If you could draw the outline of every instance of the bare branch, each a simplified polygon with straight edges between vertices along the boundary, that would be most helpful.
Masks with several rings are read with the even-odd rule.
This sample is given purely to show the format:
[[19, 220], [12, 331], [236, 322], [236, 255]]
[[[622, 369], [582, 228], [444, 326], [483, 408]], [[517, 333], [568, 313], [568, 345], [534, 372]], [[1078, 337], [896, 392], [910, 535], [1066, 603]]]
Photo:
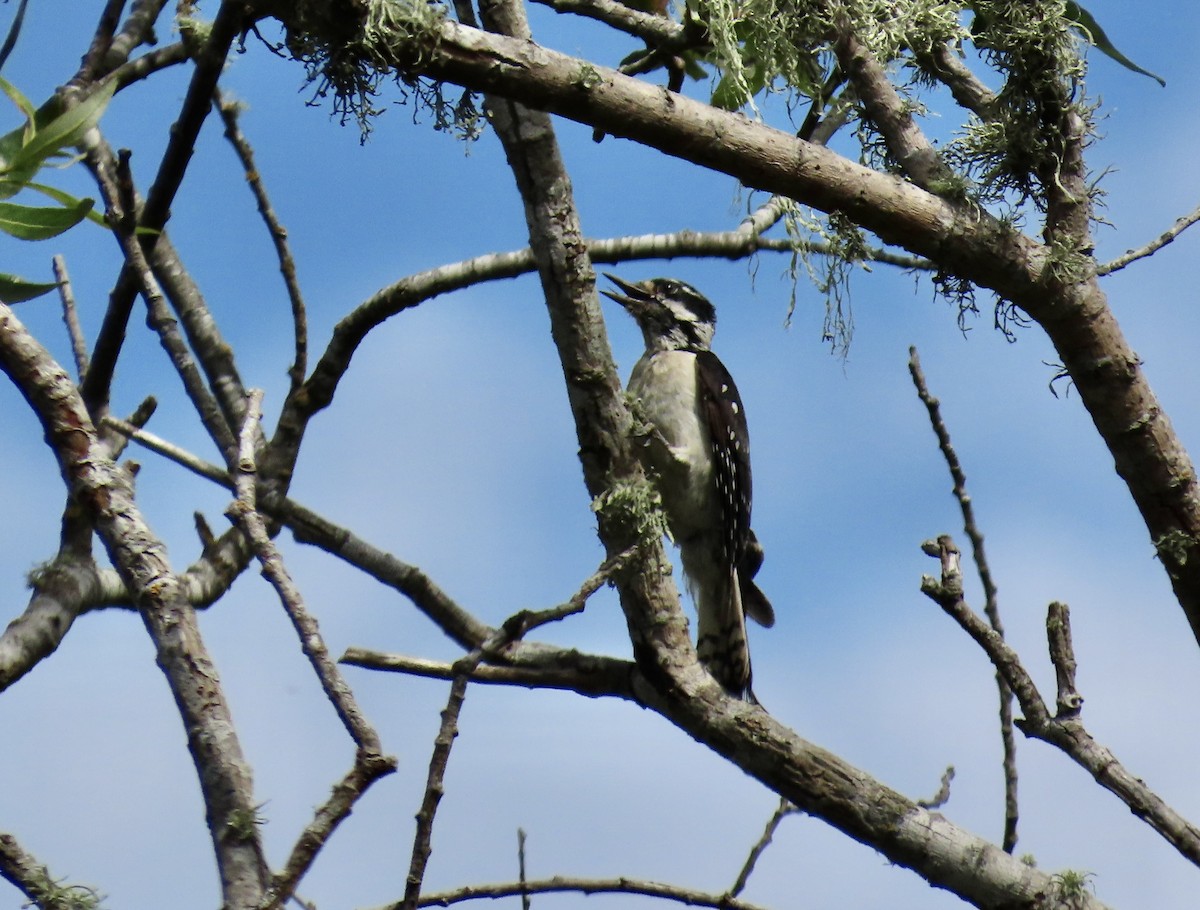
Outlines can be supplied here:
[[71, 285], [64, 258], [57, 254], [51, 259], [62, 305], [64, 322], [67, 328], [78, 375], [82, 381], [88, 370], [88, 358], [87, 345], [78, 316], [74, 294]]
[[[126, 258], [126, 266], [123, 270], [143, 296], [149, 311], [149, 322], [156, 331], [207, 431], [220, 451], [231, 461], [236, 458], [236, 442], [216, 400], [207, 387], [167, 305], [160, 286], [154, 275], [136, 231], [138, 225], [136, 196], [129, 167], [129, 153], [123, 151], [119, 157], [117, 173], [111, 177], [104, 168], [97, 171], [98, 182], [110, 212], [116, 213], [118, 238]], [[98, 341], [91, 368], [83, 384], [85, 392], [96, 365], [101, 345]]]
[[561, 13], [572, 13], [600, 21], [614, 28], [642, 39], [655, 46], [667, 45], [680, 47], [687, 40], [685, 27], [666, 17], [634, 9], [614, 0], [533, 0], [540, 4], [548, 6]]
[[125, 63], [113, 70], [112, 76], [118, 83], [119, 91], [135, 83], [145, 79], [154, 73], [185, 62], [191, 58], [184, 42], [176, 42], [160, 48], [155, 49]]
[[1155, 239], [1141, 247], [1128, 251], [1123, 255], [1107, 263], [1097, 267], [1097, 274], [1102, 276], [1115, 272], [1140, 259], [1148, 257], [1172, 242], [1186, 230], [1200, 220], [1200, 205], [1192, 211], [1176, 220], [1171, 228], [1161, 234]]
[[526, 833], [523, 828], [519, 827], [517, 831], [518, 839], [518, 861], [519, 883], [521, 886], [522, 910], [531, 910], [531, 900], [527, 888], [526, 861], [526, 853], [525, 849], [526, 841]]
[[143, 44], [153, 42], [153, 27], [167, 0], [134, 0], [130, 13], [122, 27], [112, 41], [106, 54], [101, 72], [109, 71], [125, 63], [134, 49]]
[[307, 373], [307, 357], [308, 335], [306, 308], [287, 238], [287, 231], [279, 221], [265, 189], [263, 182], [255, 164], [253, 149], [241, 130], [239, 122], [240, 107], [237, 102], [226, 100], [218, 90], [214, 96], [214, 103], [225, 126], [225, 135], [234, 149], [243, 167], [246, 180], [255, 198], [258, 208], [274, 245], [291, 306], [293, 319], [295, 358], [289, 372], [293, 389], [297, 389]]
[[1111, 792], [1190, 861], [1200, 866], [1200, 830], [1167, 804], [1139, 778], [1130, 773], [1107, 748], [1093, 739], [1076, 716], [1052, 717], [1031, 678], [1022, 666], [1016, 653], [962, 600], [962, 579], [958, 566], [958, 550], [946, 534], [922, 546], [926, 552], [939, 557], [942, 563], [942, 581], [924, 576], [921, 585], [922, 591], [941, 606], [981, 647], [1012, 689], [1026, 716], [1014, 722], [1025, 734], [1054, 745], [1091, 774], [1100, 785]]
[[1057, 711], [1056, 716], [1061, 719], [1072, 717], [1080, 713], [1084, 698], [1078, 693], [1075, 683], [1076, 664], [1071, 637], [1069, 609], [1066, 604], [1055, 601], [1050, 604], [1046, 621], [1050, 658], [1055, 669], [1058, 693], [1056, 701]]
[[[935, 809], [940, 808], [948, 802], [951, 794], [951, 783], [955, 775], [955, 768], [951, 765], [946, 768], [940, 780], [939, 790], [928, 800], [917, 800], [917, 805], [929, 809]], [[1011, 848], [1005, 851], [1011, 853]]]
[[155, 647], [158, 665], [164, 673], [183, 723], [205, 802], [226, 905], [240, 910], [257, 904], [265, 887], [266, 865], [256, 825], [252, 783], [224, 693], [179, 580], [171, 568], [164, 545], [150, 531], [135, 500], [128, 474], [109, 459], [76, 386], [5, 305], [0, 304], [0, 366], [22, 393], [42, 423], [47, 443], [52, 447], [71, 495], [92, 521], [124, 583], [131, 592]]
[[[997, 590], [986, 557], [983, 536], [976, 522], [971, 498], [967, 492], [965, 475], [940, 412], [940, 403], [928, 390], [916, 348], [910, 347], [909, 369], [919, 397], [926, 407], [939, 447], [953, 480], [953, 492], [962, 513], [965, 532], [971, 542], [974, 560], [985, 595], [984, 612], [996, 633], [1003, 638], [1004, 631], [999, 612]], [[1017, 844], [1017, 827], [1019, 815], [1018, 792], [1018, 775], [1015, 740], [1013, 729], [1012, 692], [1003, 675], [997, 672], [996, 677], [999, 699], [999, 714], [1003, 753], [1002, 764], [1005, 782], [1005, 820], [1002, 846], [1010, 854]]]
[[127, 595], [115, 572], [99, 570], [91, 557], [65, 552], [35, 571], [32, 578], [34, 592], [25, 610], [11, 621], [0, 635], [0, 692], [4, 691], [57, 649], [77, 618], [89, 609]]
[[792, 814], [797, 814], [801, 811], [785, 798], [781, 798], [779, 805], [765, 827], [762, 835], [752, 848], [733, 885], [728, 892], [728, 897], [732, 899], [736, 898], [743, 892], [758, 861], [770, 844], [777, 829], [784, 818]]
[[454, 739], [457, 735], [457, 720], [465, 697], [472, 660], [476, 666], [484, 654], [481, 648], [461, 660], [463, 672], [456, 669], [446, 706], [442, 713], [442, 722], [434, 741], [426, 785], [421, 804], [416, 815], [416, 829], [403, 901], [399, 906], [406, 910], [413, 910], [418, 904], [426, 867], [431, 851], [432, 828], [443, 791], [443, 778]]
[[[171, 204], [180, 186], [201, 128], [209, 110], [211, 97], [231, 46], [241, 28], [245, 13], [242, 0], [223, 0], [203, 48], [196, 56], [196, 66], [179, 116], [172, 131], [155, 179], [138, 216], [138, 226], [150, 230], [139, 238], [144, 250], [152, 249], [167, 221]], [[123, 341], [135, 294], [142, 287], [131, 272], [137, 267], [122, 268], [92, 355], [92, 366], [83, 384], [84, 399], [93, 414], [100, 415], [106, 408], [112, 377]], [[99, 178], [106, 169], [102, 150], [92, 149], [88, 161]], [[144, 4], [145, 12], [156, 16], [162, 5]], [[144, 36], [139, 31], [137, 41]]]
[[983, 649], [1012, 692], [1016, 695], [1027, 720], [1049, 716], [1044, 703], [1032, 679], [1022, 666], [1019, 657], [998, 632], [968, 606], [963, 597], [963, 585], [958, 550], [949, 535], [942, 535], [935, 541], [928, 541], [922, 545], [922, 551], [941, 560], [942, 570], [940, 581], [929, 576], [922, 576], [921, 590], [953, 618]]
[[[577, 892], [585, 894], [630, 894], [663, 899], [691, 906], [718, 908], [733, 910], [764, 910], [758, 905], [721, 895], [711, 894], [683, 887], [630, 878], [608, 879], [589, 879], [557, 876], [549, 879], [470, 886], [448, 891], [428, 894], [419, 901], [418, 907], [447, 906], [469, 900], [505, 898], [522, 894], [522, 887], [528, 894]], [[379, 908], [379, 910], [399, 910], [403, 906], [400, 902]]]
[[[470, 681], [477, 683], [570, 691], [589, 697], [615, 697], [637, 701], [630, 681], [637, 669], [632, 662], [616, 658], [585, 654], [571, 650], [546, 651], [550, 646], [538, 645], [536, 651], [527, 645], [514, 649], [510, 648], [504, 665], [480, 665], [471, 672]], [[451, 680], [455, 677], [454, 665], [438, 661], [379, 652], [363, 648], [351, 647], [340, 657], [340, 662], [369, 669], [407, 674], [427, 678]]]
[[523, 611], [511, 617], [485, 642], [453, 665], [453, 677], [450, 692], [431, 756], [427, 781], [421, 805], [416, 816], [417, 826], [402, 907], [406, 910], [414, 910], [418, 905], [426, 867], [432, 848], [431, 842], [434, 819], [444, 790], [443, 781], [451, 749], [458, 732], [458, 720], [471, 674], [485, 658], [506, 648], [537, 627], [578, 613], [584, 609], [583, 601], [572, 598], [567, 604], [555, 609], [537, 612]]
[[928, 54], [917, 53], [918, 59], [925, 71], [933, 75], [949, 88], [953, 97], [959, 105], [975, 114], [986, 123], [996, 118], [996, 95], [980, 81], [965, 63], [958, 52], [946, 42], [938, 42]]
[[839, 26], [834, 48], [841, 66], [868, 116], [882, 135], [890, 153], [915, 184], [936, 194], [946, 194], [960, 182], [941, 158], [936, 149], [916, 124], [909, 107], [898, 93], [880, 62], [856, 36], [847, 18]]
[[394, 772], [398, 766], [396, 760], [389, 756], [359, 750], [352, 768], [334, 787], [329, 799], [317, 809], [313, 820], [299, 836], [283, 869], [272, 878], [270, 886], [260, 906], [261, 910], [274, 910], [295, 897], [294, 891], [302, 877], [311, 867], [317, 856], [337, 828], [350, 814], [354, 806], [370, 786], [378, 779]]
[[377, 755], [382, 751], [378, 735], [367, 721], [335, 663], [330, 659], [316, 620], [309, 612], [266, 528], [266, 524], [257, 509], [255, 443], [259, 435], [263, 391], [256, 389], [250, 392], [245, 423], [239, 437], [235, 490], [238, 497], [225, 514], [242, 526], [262, 567], [263, 574], [275, 589], [299, 639], [302, 650], [312, 666], [326, 696], [334, 707], [342, 723], [360, 751]]

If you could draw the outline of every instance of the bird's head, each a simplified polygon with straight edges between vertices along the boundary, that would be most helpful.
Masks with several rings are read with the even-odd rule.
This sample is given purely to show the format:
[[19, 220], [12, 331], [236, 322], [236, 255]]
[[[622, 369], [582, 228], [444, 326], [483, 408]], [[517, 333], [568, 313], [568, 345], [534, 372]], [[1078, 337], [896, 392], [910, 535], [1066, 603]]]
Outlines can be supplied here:
[[708, 350], [715, 330], [717, 314], [712, 303], [692, 286], [676, 279], [657, 278], [635, 283], [627, 282], [608, 272], [604, 276], [612, 281], [622, 293], [606, 290], [601, 292], [622, 306], [637, 322], [642, 331], [648, 350]]

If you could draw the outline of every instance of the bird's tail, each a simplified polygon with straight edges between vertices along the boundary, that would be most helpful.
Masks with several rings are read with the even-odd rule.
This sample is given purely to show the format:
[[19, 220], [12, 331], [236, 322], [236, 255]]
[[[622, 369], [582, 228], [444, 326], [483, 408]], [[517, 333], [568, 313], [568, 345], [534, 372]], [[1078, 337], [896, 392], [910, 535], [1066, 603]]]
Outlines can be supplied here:
[[757, 703], [751, 690], [752, 672], [746, 626], [746, 616], [766, 627], [774, 625], [774, 609], [753, 579], [762, 563], [762, 550], [752, 532], [749, 543], [737, 567], [732, 568], [713, 558], [714, 548], [695, 540], [680, 547], [684, 569], [697, 611], [697, 650], [700, 660], [723, 687], [733, 695]]
[[752, 672], [741, 593], [735, 577], [736, 573], [732, 573], [721, 584], [698, 593], [696, 602], [698, 618], [697, 652], [700, 660], [716, 680], [730, 693], [739, 697], [747, 697], [750, 691]]
[[697, 652], [700, 660], [714, 677], [727, 691], [739, 697], [748, 697], [751, 680], [751, 668], [741, 590], [737, 571], [713, 561], [711, 548], [682, 546], [681, 551], [684, 570], [697, 612]]

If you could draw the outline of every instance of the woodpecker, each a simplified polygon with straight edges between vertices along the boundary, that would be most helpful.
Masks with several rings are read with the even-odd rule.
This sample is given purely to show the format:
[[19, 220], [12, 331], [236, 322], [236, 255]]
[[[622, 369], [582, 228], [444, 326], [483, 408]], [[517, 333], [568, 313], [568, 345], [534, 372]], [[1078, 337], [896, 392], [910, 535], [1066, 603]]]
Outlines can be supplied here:
[[708, 670], [731, 694], [754, 701], [745, 619], [746, 615], [768, 628], [774, 624], [774, 609], [753, 580], [763, 562], [763, 552], [751, 527], [752, 488], [747, 422], [743, 404], [731, 374], [710, 348], [716, 325], [715, 307], [695, 287], [664, 277], [633, 284], [605, 273], [621, 292], [602, 291], [634, 317], [643, 334], [645, 351], [631, 372], [627, 392], [640, 402], [641, 416], [649, 424], [640, 457], [658, 487], [671, 536], [679, 548], [685, 575], [698, 615], [697, 653]]

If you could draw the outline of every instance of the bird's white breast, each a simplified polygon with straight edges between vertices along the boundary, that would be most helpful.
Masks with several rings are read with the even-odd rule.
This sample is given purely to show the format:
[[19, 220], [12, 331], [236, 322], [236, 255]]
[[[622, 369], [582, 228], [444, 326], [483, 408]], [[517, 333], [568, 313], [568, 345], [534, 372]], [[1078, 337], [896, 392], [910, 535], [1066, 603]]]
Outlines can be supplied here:
[[646, 440], [645, 460], [659, 476], [659, 487], [675, 540], [681, 541], [710, 528], [714, 520], [714, 509], [719, 515], [719, 504], [714, 501], [711, 459], [711, 446], [705, 415], [700, 406], [695, 354], [685, 351], [660, 351], [644, 355], [633, 368], [628, 389], [641, 403], [641, 416], [655, 429]]

